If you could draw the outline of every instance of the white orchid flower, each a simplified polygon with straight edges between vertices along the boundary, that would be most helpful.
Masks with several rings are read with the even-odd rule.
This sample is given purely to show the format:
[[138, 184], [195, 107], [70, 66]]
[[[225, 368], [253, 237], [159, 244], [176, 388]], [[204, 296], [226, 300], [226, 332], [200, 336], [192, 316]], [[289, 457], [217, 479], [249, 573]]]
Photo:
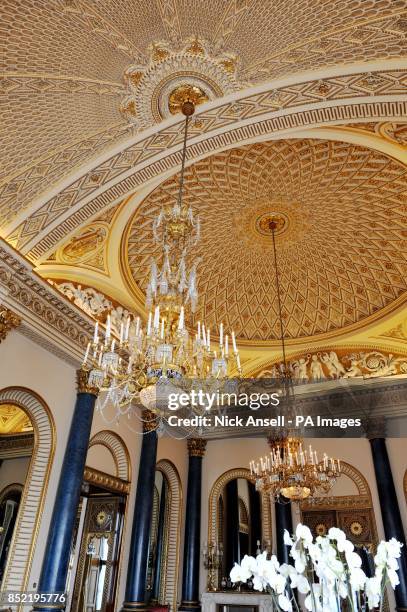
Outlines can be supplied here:
[[241, 563], [241, 567], [243, 571], [249, 571], [251, 576], [256, 570], [257, 568], [257, 562], [255, 558], [251, 556], [245, 555], [242, 560]]
[[281, 609], [288, 612], [292, 611], [292, 605], [290, 601], [286, 595], [282, 594], [280, 594], [278, 598], [278, 603]]
[[351, 584], [354, 589], [359, 591], [363, 589], [365, 585], [367, 577], [366, 576], [363, 570], [359, 567], [353, 567], [350, 573], [350, 582]]
[[288, 546], [293, 546], [294, 544], [294, 542], [289, 533], [285, 528], [284, 533], [284, 544]]
[[369, 609], [377, 608], [380, 602], [381, 590], [381, 580], [376, 576], [367, 579], [365, 587], [365, 591], [368, 601]]
[[230, 578], [233, 583], [240, 582], [245, 582], [250, 578], [252, 574], [247, 568], [243, 568], [243, 567], [236, 563], [235, 562], [234, 566], [230, 572]]
[[299, 523], [296, 528], [296, 535], [297, 539], [301, 539], [306, 547], [313, 542], [313, 537], [309, 527], [306, 526], [300, 523]]
[[346, 536], [345, 532], [340, 529], [336, 527], [331, 527], [328, 532], [328, 539], [338, 541], [336, 542], [342, 541], [347, 539]]

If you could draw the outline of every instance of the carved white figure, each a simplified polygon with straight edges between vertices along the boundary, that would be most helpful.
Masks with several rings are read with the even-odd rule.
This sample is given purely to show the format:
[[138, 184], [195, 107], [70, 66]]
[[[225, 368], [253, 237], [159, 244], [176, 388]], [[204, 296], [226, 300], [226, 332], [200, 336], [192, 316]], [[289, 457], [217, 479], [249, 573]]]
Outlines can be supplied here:
[[359, 361], [355, 359], [353, 359], [352, 358], [350, 367], [347, 371], [346, 369], [344, 376], [343, 374], [343, 378], [351, 378], [359, 376], [362, 376], [362, 371], [360, 367], [359, 366]]
[[338, 358], [338, 356], [335, 351], [331, 351], [329, 355], [331, 362], [335, 367], [337, 372], [337, 377], [343, 376], [346, 372], [345, 368]]
[[298, 380], [301, 378], [300, 373], [300, 366], [298, 361], [296, 360], [292, 362], [291, 361], [290, 365], [293, 377], [293, 379]]
[[299, 359], [298, 376], [299, 379], [306, 379], [308, 380], [307, 366], [309, 362], [309, 358], [305, 359], [303, 357]]
[[58, 290], [68, 297], [76, 305], [89, 315], [93, 317], [97, 317], [106, 311], [112, 308], [112, 303], [102, 295], [92, 288], [85, 288], [83, 289], [81, 285], [76, 286], [72, 283], [62, 283], [57, 286]]
[[319, 361], [318, 354], [313, 354], [311, 359], [311, 363], [310, 367], [311, 371], [311, 376], [312, 380], [316, 381], [325, 378], [321, 362]]
[[331, 358], [327, 353], [324, 353], [320, 355], [320, 360], [324, 363], [328, 371], [328, 374], [329, 378], [334, 379], [338, 377], [338, 374], [337, 369]]

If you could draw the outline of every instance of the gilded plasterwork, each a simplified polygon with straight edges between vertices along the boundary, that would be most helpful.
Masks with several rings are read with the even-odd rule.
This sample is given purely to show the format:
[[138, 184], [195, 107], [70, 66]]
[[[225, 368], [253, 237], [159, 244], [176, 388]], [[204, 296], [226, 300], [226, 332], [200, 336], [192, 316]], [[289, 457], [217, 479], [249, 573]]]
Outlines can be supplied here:
[[[405, 95], [405, 72], [398, 70], [377, 71], [373, 74], [375, 81], [374, 89], [370, 84], [371, 72], [361, 71], [359, 67], [357, 72], [339, 76], [334, 72], [330, 77], [325, 79], [322, 94], [320, 81], [310, 74], [296, 85], [290, 84], [276, 88], [271, 85], [256, 95], [245, 92], [242, 97], [213, 105], [207, 113], [197, 111], [192, 133], [201, 135], [198, 143], [189, 145], [189, 154], [192, 158], [207, 155], [236, 143], [301, 127], [337, 123], [342, 124], [354, 119], [373, 120], [384, 116], [397, 117], [407, 114]], [[135, 138], [118, 152], [78, 178], [76, 173], [74, 180], [60, 192], [49, 199], [24, 221], [15, 216], [4, 232], [9, 241], [35, 261], [44, 256], [74, 228], [83, 224], [105, 208], [107, 204], [124, 196], [155, 176], [179, 166], [179, 152], [183, 125], [181, 121], [175, 124], [167, 125], [153, 133]], [[93, 179], [95, 174], [101, 178], [96, 183]], [[392, 96], [386, 102], [383, 96]]]
[[[283, 0], [277, 5], [260, 0], [206, 1], [186, 5], [178, 0], [162, 1], [100, 0], [55, 0], [51, 2], [22, 0], [17, 3], [3, 2], [0, 7], [0, 22], [8, 24], [0, 70], [2, 148], [0, 152], [0, 229], [18, 248], [22, 248], [78, 202], [78, 195], [89, 198], [117, 173], [124, 172], [138, 159], [137, 151], [123, 151], [125, 156], [106, 164], [107, 152], [126, 148], [128, 139], [134, 136], [134, 124], [129, 125], [118, 109], [133, 87], [131, 104], [140, 127], [150, 126], [149, 119], [160, 120], [167, 116], [166, 104], [170, 88], [187, 78], [199, 80], [209, 100], [237, 94], [243, 88], [297, 74], [290, 87], [261, 102], [263, 111], [290, 107], [296, 99], [300, 103], [316, 103], [335, 98], [348, 99], [394, 93], [392, 76], [376, 75], [377, 71], [406, 55], [407, 0], [383, 0], [379, 3], [360, 0], [336, 0], [324, 2]], [[197, 130], [217, 129], [231, 120], [242, 120], [240, 101], [222, 109], [216, 126], [211, 115], [196, 122]], [[93, 207], [93, 211], [70, 220], [49, 249], [43, 249], [41, 255], [50, 253], [67, 233], [87, 222], [102, 209]], [[350, 64], [366, 67], [366, 72], [357, 82], [347, 77], [339, 96], [338, 65], [345, 72]], [[334, 80], [326, 74], [302, 87], [301, 74], [315, 70], [336, 72]], [[76, 179], [90, 162], [93, 167], [98, 166], [98, 181], [87, 177], [75, 184]], [[156, 154], [168, 147], [168, 136], [160, 134], [152, 143]], [[382, 107], [380, 116], [389, 120], [402, 117], [406, 113]], [[367, 117], [359, 110], [330, 120], [344, 122]], [[134, 67], [129, 84], [122, 79], [130, 66]], [[310, 117], [305, 117], [301, 125], [310, 124]], [[371, 70], [367, 62], [376, 62]], [[243, 103], [244, 114], [249, 110]], [[146, 151], [145, 141], [140, 149]]]
[[[307, 337], [334, 331], [361, 322], [403, 296], [407, 290], [407, 232], [405, 211], [407, 170], [403, 166], [383, 155], [364, 148], [343, 143], [305, 140], [286, 140], [233, 149], [193, 165], [186, 171], [185, 200], [202, 217], [202, 239], [196, 255], [202, 258], [199, 291], [201, 298], [195, 318], [216, 327], [222, 321], [243, 339], [254, 341], [278, 338], [279, 334], [271, 236], [258, 233], [258, 219], [277, 212], [286, 219], [282, 233], [276, 235], [283, 299], [283, 315], [286, 338]], [[178, 184], [178, 178], [171, 178], [154, 191], [137, 209], [128, 232], [127, 257], [132, 282], [144, 290], [148, 279], [148, 266], [154, 247], [152, 243], [152, 221], [163, 203], [175, 200]]]
[[7, 434], [28, 432], [33, 431], [33, 426], [26, 412], [14, 404], [0, 404], [0, 435]]

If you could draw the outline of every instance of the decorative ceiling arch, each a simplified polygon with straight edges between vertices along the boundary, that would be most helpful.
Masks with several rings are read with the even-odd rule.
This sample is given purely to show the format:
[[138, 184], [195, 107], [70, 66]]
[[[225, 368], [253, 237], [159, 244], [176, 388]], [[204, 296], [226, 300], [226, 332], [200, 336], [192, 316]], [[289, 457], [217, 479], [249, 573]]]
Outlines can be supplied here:
[[[190, 162], [241, 143], [263, 138], [267, 134], [275, 137], [299, 128], [363, 121], [400, 119], [407, 114], [407, 97], [405, 93], [406, 63], [401, 60], [390, 60], [385, 71], [380, 64], [349, 66], [325, 70], [316, 77], [315, 73], [287, 78], [231, 95], [198, 108], [189, 148]], [[84, 167], [78, 177], [78, 171], [31, 204], [28, 211], [14, 209], [15, 221], [3, 224], [3, 235], [16, 247], [34, 261], [41, 259], [64, 237], [125, 195], [172, 168], [176, 171], [180, 162], [182, 120], [170, 119], [146, 132], [126, 140], [126, 145], [113, 148], [114, 154], [105, 154], [99, 161]], [[327, 88], [320, 91], [322, 81]]]

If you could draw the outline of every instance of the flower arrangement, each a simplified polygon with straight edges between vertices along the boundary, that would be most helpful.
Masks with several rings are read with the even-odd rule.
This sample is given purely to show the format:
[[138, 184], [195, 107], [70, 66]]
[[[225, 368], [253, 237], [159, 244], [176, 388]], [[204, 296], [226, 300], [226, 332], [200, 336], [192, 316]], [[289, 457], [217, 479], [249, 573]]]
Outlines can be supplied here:
[[[346, 534], [338, 528], [332, 527], [326, 536], [319, 536], [314, 539], [310, 530], [307, 526], [299, 524], [293, 537], [285, 529], [284, 536], [285, 545], [290, 546], [290, 554], [294, 564], [280, 564], [273, 554], [270, 559], [265, 551], [255, 558], [246, 555], [239, 566], [236, 562], [230, 573], [232, 583], [246, 582], [251, 579], [255, 590], [270, 592], [275, 610], [282, 611], [299, 611], [303, 609], [314, 612], [339, 612], [344, 609], [363, 612], [378, 608], [382, 611], [385, 590], [388, 583], [394, 589], [399, 582], [397, 571], [402, 544], [393, 538], [389, 542], [381, 541], [374, 558], [375, 566], [375, 573], [373, 577], [367, 577], [361, 566], [361, 558], [354, 549], [354, 545], [346, 538]], [[297, 590], [302, 596], [304, 608], [301, 608], [294, 594], [293, 589]]]

